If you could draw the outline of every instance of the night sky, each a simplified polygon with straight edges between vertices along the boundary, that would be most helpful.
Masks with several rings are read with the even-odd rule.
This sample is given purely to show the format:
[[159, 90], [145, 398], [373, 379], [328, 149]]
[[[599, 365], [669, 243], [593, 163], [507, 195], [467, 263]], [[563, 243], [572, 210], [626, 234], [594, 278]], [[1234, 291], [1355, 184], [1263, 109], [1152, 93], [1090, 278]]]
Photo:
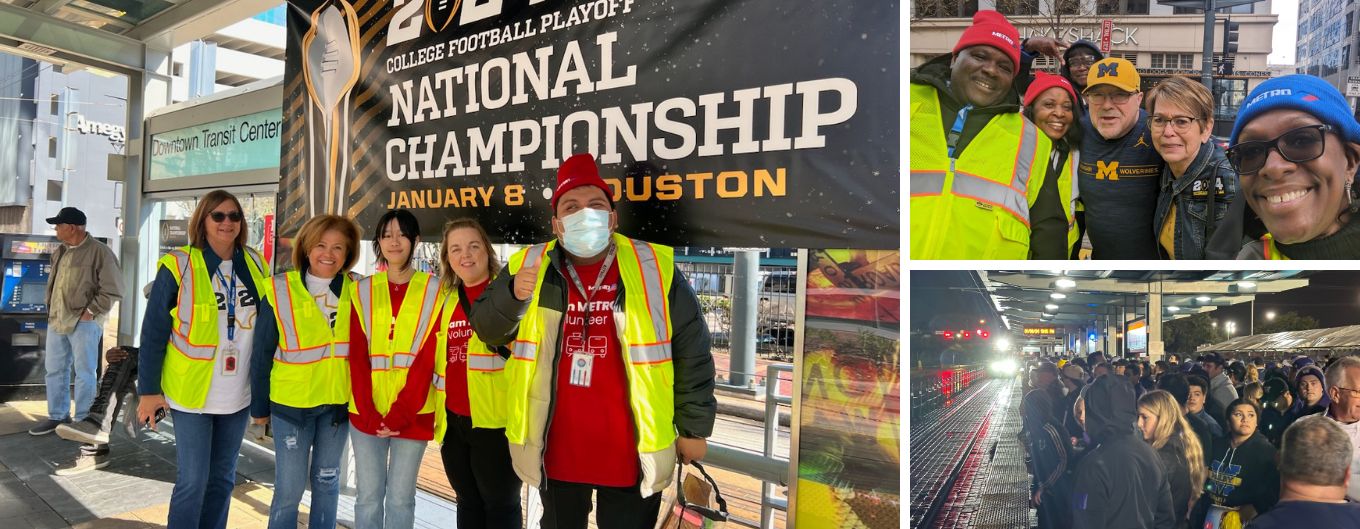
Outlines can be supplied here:
[[[1321, 328], [1360, 324], [1360, 271], [1321, 271], [1308, 276], [1310, 286], [1275, 294], [1257, 295], [1255, 307], [1257, 325], [1263, 324], [1265, 311], [1274, 310], [1277, 314], [1291, 311], [1315, 318]], [[1236, 321], [1239, 335], [1247, 333], [1248, 317], [1251, 309], [1249, 302], [1227, 307], [1222, 307], [1209, 313], [1210, 317], [1221, 321], [1228, 320]]]

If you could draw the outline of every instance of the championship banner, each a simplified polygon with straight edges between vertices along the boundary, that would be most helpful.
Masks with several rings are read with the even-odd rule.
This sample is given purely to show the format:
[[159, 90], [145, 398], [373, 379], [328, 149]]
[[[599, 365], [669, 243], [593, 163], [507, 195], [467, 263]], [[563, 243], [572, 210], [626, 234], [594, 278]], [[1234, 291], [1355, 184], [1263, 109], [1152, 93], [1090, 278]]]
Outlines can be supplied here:
[[436, 240], [446, 219], [478, 218], [496, 242], [524, 244], [550, 239], [550, 202], [558, 165], [573, 153], [592, 152], [615, 199], [621, 234], [674, 246], [894, 248], [900, 247], [899, 5], [889, 2], [785, 0], [293, 0], [289, 2], [278, 235], [291, 238], [308, 217], [333, 212], [356, 219], [367, 236], [377, 218], [389, 208], [406, 208], [417, 214], [425, 240]]

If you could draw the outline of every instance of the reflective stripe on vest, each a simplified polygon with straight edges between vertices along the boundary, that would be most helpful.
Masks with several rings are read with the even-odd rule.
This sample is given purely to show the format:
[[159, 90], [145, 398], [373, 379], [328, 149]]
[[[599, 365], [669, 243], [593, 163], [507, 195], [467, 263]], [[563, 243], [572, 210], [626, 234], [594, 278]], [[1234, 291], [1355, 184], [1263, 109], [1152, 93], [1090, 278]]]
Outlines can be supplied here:
[[446, 377], [436, 374], [434, 380], [434, 386], [437, 391], [445, 391], [445, 383]]
[[940, 94], [933, 87], [911, 84], [909, 125], [911, 137], [909, 221], [912, 259], [1025, 259], [1029, 254], [1030, 223], [1029, 208], [1034, 202], [1048, 166], [1052, 143], [1034, 125], [1017, 113], [1001, 113], [987, 117], [987, 123], [964, 149], [949, 158], [946, 136], [941, 124]]
[[[538, 347], [538, 342], [533, 339], [517, 339], [511, 344], [512, 356], [521, 360], [532, 361], [536, 359]], [[517, 268], [532, 267], [538, 265], [543, 261], [549, 248], [547, 243], [540, 243], [523, 250], [523, 263]], [[540, 277], [544, 274], [540, 268]]]
[[471, 371], [478, 371], [487, 372], [504, 370], [506, 360], [500, 356], [495, 354], [485, 355], [487, 354], [475, 354], [469, 353], [467, 359], [467, 369]]
[[[333, 352], [335, 358], [347, 358], [349, 353], [348, 332], [347, 327], [335, 330], [316, 305], [309, 292], [301, 305], [294, 306], [295, 298], [307, 291], [298, 272], [295, 270], [276, 275], [270, 282], [273, 301], [279, 329], [279, 347], [276, 351], [275, 360], [287, 364], [301, 365], [314, 363], [328, 357]], [[343, 280], [337, 316], [350, 312], [349, 287], [352, 277], [347, 274]], [[302, 333], [304, 329], [298, 325], [306, 326], [306, 332], [315, 334], [304, 348]], [[299, 321], [299, 312], [309, 317], [307, 322]], [[324, 333], [318, 331], [323, 325], [325, 329]]]
[[212, 360], [216, 349], [216, 344], [193, 345], [189, 338], [191, 334], [191, 326], [200, 307], [196, 307], [194, 301], [194, 290], [202, 285], [196, 285], [196, 275], [193, 271], [192, 263], [193, 259], [189, 251], [182, 249], [173, 251], [167, 254], [175, 259], [179, 272], [178, 277], [180, 284], [177, 300], [177, 306], [182, 314], [186, 306], [189, 312], [189, 318], [180, 317], [178, 325], [174, 328], [170, 338], [171, 343], [185, 356], [194, 360]]

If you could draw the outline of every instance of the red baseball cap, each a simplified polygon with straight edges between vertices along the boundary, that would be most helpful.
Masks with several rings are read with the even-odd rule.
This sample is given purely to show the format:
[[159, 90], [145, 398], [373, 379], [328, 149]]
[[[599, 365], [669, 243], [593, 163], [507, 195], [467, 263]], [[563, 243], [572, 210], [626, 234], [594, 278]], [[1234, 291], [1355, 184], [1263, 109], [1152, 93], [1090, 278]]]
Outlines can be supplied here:
[[559, 197], [576, 188], [584, 186], [595, 186], [602, 190], [613, 206], [612, 190], [599, 175], [598, 169], [593, 156], [588, 153], [577, 153], [568, 158], [559, 166], [558, 175], [558, 183], [551, 200], [551, 205], [555, 212]]

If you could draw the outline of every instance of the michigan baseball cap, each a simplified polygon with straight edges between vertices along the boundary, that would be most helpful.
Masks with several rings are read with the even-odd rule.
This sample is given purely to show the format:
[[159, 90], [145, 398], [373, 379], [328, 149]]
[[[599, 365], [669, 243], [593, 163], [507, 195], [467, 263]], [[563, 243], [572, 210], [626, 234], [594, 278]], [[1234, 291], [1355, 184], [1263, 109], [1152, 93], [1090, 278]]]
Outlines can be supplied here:
[[1127, 92], [1139, 92], [1141, 85], [1141, 78], [1133, 64], [1126, 59], [1115, 57], [1100, 60], [1091, 66], [1087, 74], [1087, 85], [1082, 93], [1090, 92], [1094, 88], [1101, 85], [1110, 85]]

